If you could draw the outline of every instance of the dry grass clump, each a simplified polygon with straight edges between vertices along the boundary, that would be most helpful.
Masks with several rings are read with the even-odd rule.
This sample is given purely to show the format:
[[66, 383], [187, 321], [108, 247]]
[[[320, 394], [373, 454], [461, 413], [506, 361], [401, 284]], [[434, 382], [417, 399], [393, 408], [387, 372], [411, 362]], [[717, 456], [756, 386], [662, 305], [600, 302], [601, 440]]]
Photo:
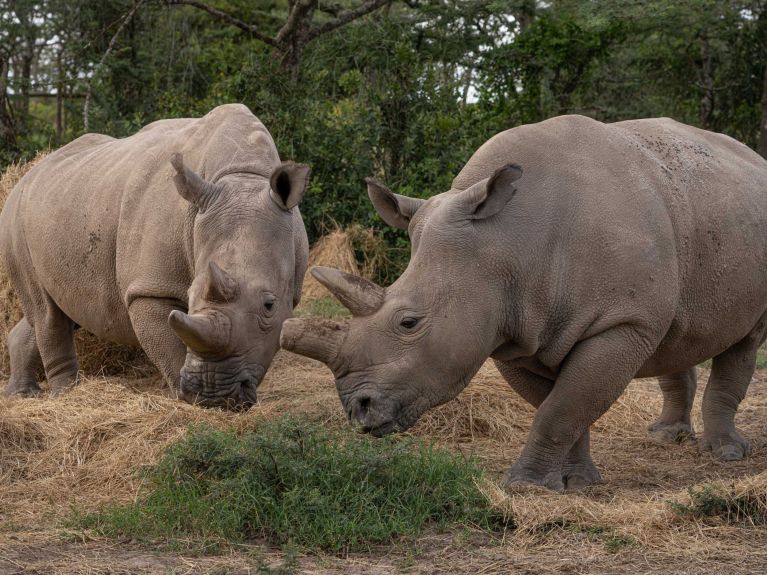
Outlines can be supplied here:
[[361, 275], [368, 279], [388, 275], [392, 264], [389, 254], [390, 249], [381, 235], [370, 228], [366, 228], [358, 224], [354, 224], [345, 229], [358, 260], [362, 262]]
[[[85, 373], [91, 375], [117, 375], [130, 374], [134, 376], [145, 376], [153, 372], [154, 368], [141, 350], [106, 342], [83, 330], [77, 330], [76, 341], [80, 369]], [[3, 344], [0, 350], [0, 378], [7, 378], [10, 372], [10, 363], [6, 343], [8, 334], [23, 316], [21, 305], [0, 262], [0, 340]], [[40, 151], [31, 161], [12, 164], [0, 175], [0, 210], [15, 186], [30, 169], [45, 158], [50, 151]]]
[[7, 513], [14, 511], [33, 516], [45, 507], [81, 501], [88, 507], [101, 501], [131, 499], [138, 487], [136, 472], [140, 465], [154, 462], [166, 446], [183, 435], [189, 424], [204, 421], [216, 426], [244, 428], [257, 417], [268, 412], [270, 407], [257, 408], [252, 414], [240, 415], [195, 407], [158, 393], [137, 392], [132, 386], [137, 381], [114, 378], [84, 378], [78, 386], [55, 401], [45, 396], [38, 399], [0, 398], [0, 484], [0, 509]]
[[533, 408], [511, 389], [492, 364], [488, 361], [480, 370], [473, 380], [458, 397], [424, 414], [412, 431], [417, 434], [437, 437], [442, 441], [463, 442], [486, 438], [501, 442], [516, 442], [523, 441], [527, 431], [527, 423], [534, 412]]
[[[313, 266], [325, 266], [332, 267], [351, 274], [361, 275], [355, 259], [353, 246], [348, 234], [338, 228], [319, 238], [311, 248], [309, 254], [309, 270]], [[302, 300], [314, 300], [332, 296], [308, 271], [305, 276], [302, 291]]]
[[[388, 247], [383, 239], [372, 230], [355, 224], [345, 229], [336, 226], [320, 237], [310, 249], [308, 262], [310, 270], [312, 266], [323, 266], [332, 267], [348, 273], [371, 279], [387, 271], [391, 265], [388, 255]], [[330, 297], [330, 293], [307, 272], [302, 291], [302, 298], [307, 301]], [[358, 261], [362, 264], [361, 270]]]

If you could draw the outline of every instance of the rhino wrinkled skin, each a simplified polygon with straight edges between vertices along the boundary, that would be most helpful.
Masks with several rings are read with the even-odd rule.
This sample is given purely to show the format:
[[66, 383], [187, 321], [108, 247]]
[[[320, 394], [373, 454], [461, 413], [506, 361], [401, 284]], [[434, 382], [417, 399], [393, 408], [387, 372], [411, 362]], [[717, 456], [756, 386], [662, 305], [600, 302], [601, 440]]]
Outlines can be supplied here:
[[52, 153], [32, 169], [12, 191], [0, 216], [0, 254], [13, 287], [21, 299], [24, 317], [8, 337], [12, 373], [5, 394], [36, 395], [40, 390], [35, 375], [42, 365], [54, 396], [75, 384], [78, 371], [72, 333], [79, 325], [107, 341], [140, 345], [184, 400], [203, 405], [242, 409], [256, 402], [256, 389], [279, 346], [279, 329], [299, 300], [308, 254], [307, 237], [297, 205], [305, 191], [309, 170], [307, 166], [281, 161], [267, 128], [243, 105], [224, 105], [199, 118], [156, 121], [124, 140], [90, 133]]
[[695, 366], [710, 357], [714, 362], [702, 404], [704, 427], [700, 445], [725, 461], [746, 457], [750, 446], [735, 429], [734, 417], [754, 372], [756, 352], [767, 331], [767, 161], [734, 139], [661, 118], [604, 124], [582, 116], [564, 116], [498, 133], [476, 152], [453, 182], [453, 188], [426, 201], [398, 196], [374, 181], [368, 181], [371, 200], [386, 223], [408, 230], [412, 243], [410, 264], [400, 278], [386, 289], [330, 268], [315, 268], [311, 272], [353, 312], [348, 323], [291, 319], [283, 325], [282, 346], [325, 362], [334, 372], [339, 395], [349, 418], [376, 436], [409, 428], [423, 412], [458, 395], [489, 356], [512, 387], [538, 409], [523, 452], [504, 477], [507, 484], [540, 484], [556, 490], [581, 487], [601, 480], [589, 451], [589, 427], [613, 404], [633, 377], [659, 376], [665, 406], [649, 433], [669, 442], [693, 432], [689, 417], [696, 387]]

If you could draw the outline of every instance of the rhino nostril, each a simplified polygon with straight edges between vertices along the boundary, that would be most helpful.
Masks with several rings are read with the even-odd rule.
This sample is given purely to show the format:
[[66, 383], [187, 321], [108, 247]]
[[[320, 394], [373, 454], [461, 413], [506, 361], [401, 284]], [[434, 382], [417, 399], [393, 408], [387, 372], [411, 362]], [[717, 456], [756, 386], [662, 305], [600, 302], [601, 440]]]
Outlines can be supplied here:
[[371, 400], [370, 397], [364, 396], [366, 397], [356, 398], [350, 402], [348, 411], [349, 419], [353, 421], [354, 420], [364, 425], [367, 416], [369, 412]]

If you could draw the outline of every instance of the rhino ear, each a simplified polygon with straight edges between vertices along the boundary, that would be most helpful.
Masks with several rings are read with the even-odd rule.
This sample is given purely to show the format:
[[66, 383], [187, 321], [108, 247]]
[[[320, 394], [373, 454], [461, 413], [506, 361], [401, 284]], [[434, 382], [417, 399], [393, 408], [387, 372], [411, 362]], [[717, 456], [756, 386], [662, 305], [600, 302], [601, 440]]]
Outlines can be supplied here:
[[517, 191], [513, 183], [521, 177], [523, 172], [522, 168], [515, 164], [508, 164], [495, 171], [491, 177], [474, 185], [458, 195], [457, 199], [461, 204], [461, 209], [464, 215], [470, 219], [481, 219], [489, 217], [501, 211]]
[[299, 204], [305, 193], [308, 186], [308, 182], [311, 171], [310, 167], [304, 164], [287, 161], [278, 166], [272, 174], [270, 180], [271, 189], [270, 194], [271, 199], [283, 210], [288, 211]]
[[371, 201], [381, 218], [389, 225], [396, 228], [407, 230], [409, 225], [410, 221], [417, 211], [427, 201], [422, 199], [412, 198], [393, 193], [384, 185], [370, 178], [366, 178], [366, 182], [368, 186], [368, 194]]
[[184, 199], [197, 206], [199, 212], [204, 212], [216, 198], [220, 191], [219, 187], [203, 179], [192, 170], [184, 165], [182, 153], [174, 153], [171, 158], [171, 163], [176, 171], [174, 178], [174, 182], [179, 193]]

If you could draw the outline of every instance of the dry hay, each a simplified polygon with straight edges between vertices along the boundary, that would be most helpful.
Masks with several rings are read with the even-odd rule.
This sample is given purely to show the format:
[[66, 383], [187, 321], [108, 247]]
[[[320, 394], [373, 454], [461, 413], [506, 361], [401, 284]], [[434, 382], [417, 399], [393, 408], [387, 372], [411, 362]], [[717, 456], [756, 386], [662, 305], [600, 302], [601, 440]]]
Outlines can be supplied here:
[[[360, 271], [354, 256], [354, 250], [348, 234], [338, 228], [320, 237], [311, 248], [309, 254], [309, 270], [313, 266], [325, 266], [332, 267], [351, 274], [360, 275]], [[304, 280], [302, 295], [302, 300], [314, 300], [326, 297], [332, 297], [328, 291], [307, 271]]]
[[[391, 264], [388, 255], [388, 248], [383, 238], [372, 230], [355, 224], [344, 230], [337, 226], [330, 230], [318, 239], [310, 249], [308, 262], [310, 270], [312, 266], [325, 266], [335, 268], [348, 273], [371, 279], [380, 274], [387, 272]], [[302, 294], [302, 300], [309, 301], [332, 296], [308, 271], [305, 276]], [[361, 269], [357, 262], [358, 256], [362, 263]]]
[[[133, 376], [146, 376], [153, 372], [154, 368], [141, 350], [106, 342], [83, 330], [77, 330], [76, 343], [80, 368], [87, 375], [118, 375], [129, 374]], [[16, 325], [23, 315], [20, 303], [10, 283], [7, 275], [0, 262], [0, 342], [0, 377], [7, 378], [10, 372], [10, 364], [6, 344], [8, 332]], [[41, 151], [30, 162], [11, 164], [0, 176], [0, 210], [11, 191], [24, 175], [36, 164], [45, 158], [49, 152]]]

